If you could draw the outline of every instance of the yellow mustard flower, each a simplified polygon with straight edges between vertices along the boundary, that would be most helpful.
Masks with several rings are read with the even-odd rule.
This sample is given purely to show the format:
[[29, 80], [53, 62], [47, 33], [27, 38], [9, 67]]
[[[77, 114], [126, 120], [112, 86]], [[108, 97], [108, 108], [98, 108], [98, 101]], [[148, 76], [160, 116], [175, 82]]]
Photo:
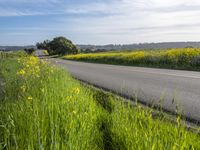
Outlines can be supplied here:
[[74, 110], [73, 113], [75, 116], [77, 112]]
[[26, 90], [26, 86], [25, 85], [21, 86], [22, 93], [23, 92], [27, 91]]
[[26, 74], [24, 73], [26, 73], [24, 69], [22, 69], [16, 73], [19, 75], [23, 75], [22, 76]]
[[66, 99], [68, 101], [70, 101], [72, 98], [72, 96], [67, 96]]
[[21, 63], [23, 64], [23, 69], [20, 70], [16, 73], [19, 75], [23, 76], [27, 78], [30, 77], [34, 77], [39, 78], [40, 76], [41, 69], [40, 67], [40, 63], [39, 59], [33, 56], [29, 56], [31, 57], [27, 57], [23, 59], [21, 59]]
[[73, 93], [79, 94], [80, 92], [80, 88], [76, 87], [77, 88], [73, 88], [72, 92], [73, 90]]
[[27, 99], [30, 101], [34, 100], [33, 99], [30, 95]]

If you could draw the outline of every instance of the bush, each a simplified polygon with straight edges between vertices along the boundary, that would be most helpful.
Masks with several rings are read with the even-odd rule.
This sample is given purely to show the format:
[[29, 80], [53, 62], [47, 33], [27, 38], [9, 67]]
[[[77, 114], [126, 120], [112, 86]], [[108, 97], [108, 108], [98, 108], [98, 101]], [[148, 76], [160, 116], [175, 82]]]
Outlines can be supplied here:
[[200, 55], [198, 56], [197, 56], [193, 58], [192, 58], [190, 63], [191, 65], [196, 67], [199, 66], [200, 66]]
[[28, 55], [32, 55], [35, 51], [35, 49], [33, 48], [25, 48], [24, 50]]
[[40, 49], [47, 49], [48, 53], [51, 55], [58, 55], [73, 54], [77, 54], [78, 52], [78, 51], [77, 47], [72, 43], [73, 42], [64, 37], [57, 37], [52, 40], [53, 41], [46, 40], [42, 43], [38, 43], [36, 44], [39, 50]]

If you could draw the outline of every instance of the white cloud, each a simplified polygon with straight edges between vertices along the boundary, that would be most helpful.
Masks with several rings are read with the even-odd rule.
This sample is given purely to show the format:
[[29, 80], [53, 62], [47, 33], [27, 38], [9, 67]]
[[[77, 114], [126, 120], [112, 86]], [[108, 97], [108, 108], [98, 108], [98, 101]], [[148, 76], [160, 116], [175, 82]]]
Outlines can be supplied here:
[[[110, 43], [122, 43], [145, 42], [170, 41], [181, 41], [200, 40], [200, 8], [200, 1], [190, 0], [151, 0], [141, 0], [143, 1], [135, 0], [121, 0], [101, 10], [107, 12], [114, 12], [120, 15], [115, 15], [106, 17], [98, 18], [94, 18], [78, 20], [78, 25], [73, 27], [75, 28], [74, 32], [78, 34], [79, 33], [84, 36], [88, 36], [88, 37], [94, 44], [97, 40], [99, 44], [108, 43], [107, 41], [110, 41]], [[93, 8], [93, 5], [87, 6]]]
[[[23, 11], [19, 10], [15, 9], [17, 10], [13, 9], [0, 9], [0, 17], [4, 17], [15, 16], [34, 16], [45, 15], [49, 15], [53, 13], [50, 12], [39, 11], [25, 10]], [[54, 12], [53, 14], [55, 14]]]
[[[150, 42], [165, 41], [197, 40], [200, 39], [200, 1], [196, 0], [125, 0], [93, 1], [86, 3], [70, 3], [70, 1], [59, 0], [29, 0], [31, 1], [23, 0], [11, 0], [8, 2], [18, 3], [35, 4], [36, 6], [24, 9], [12, 7], [0, 8], [0, 16], [20, 16], [56, 14], [63, 14], [63, 17], [56, 19], [58, 20], [46, 27], [46, 31], [51, 29], [55, 32], [66, 34], [71, 36], [76, 43], [91, 43], [95, 44], [116, 43]], [[6, 2], [8, 0], [0, 0], [0, 3]], [[45, 27], [43, 27], [44, 31]]]

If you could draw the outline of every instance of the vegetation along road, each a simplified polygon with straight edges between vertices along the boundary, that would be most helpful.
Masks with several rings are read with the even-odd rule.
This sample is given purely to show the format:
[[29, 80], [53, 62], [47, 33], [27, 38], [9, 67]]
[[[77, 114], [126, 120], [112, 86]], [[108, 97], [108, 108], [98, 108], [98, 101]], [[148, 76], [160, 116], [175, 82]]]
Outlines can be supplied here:
[[164, 109], [168, 111], [181, 113], [188, 118], [196, 121], [200, 121], [200, 95], [199, 91], [200, 87], [200, 72], [188, 71], [184, 71], [161, 69], [156, 69], [137, 67], [120, 66], [99, 64], [95, 64], [78, 62], [58, 59], [51, 59], [55, 62], [69, 71], [74, 77], [89, 83], [111, 91], [116, 92], [119, 94], [130, 98], [136, 96], [138, 100], [144, 103], [149, 104], [153, 104], [157, 106], [163, 106]]

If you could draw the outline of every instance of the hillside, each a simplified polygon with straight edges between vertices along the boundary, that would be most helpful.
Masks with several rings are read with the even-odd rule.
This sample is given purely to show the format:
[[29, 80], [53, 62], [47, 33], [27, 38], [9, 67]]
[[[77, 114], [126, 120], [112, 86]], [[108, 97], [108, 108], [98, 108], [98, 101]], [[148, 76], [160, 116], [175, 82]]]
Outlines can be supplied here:
[[181, 48], [190, 47], [199, 48], [200, 46], [200, 42], [167, 42], [163, 43], [147, 43], [131, 44], [120, 45], [122, 44], [114, 45], [115, 44], [106, 45], [76, 45], [82, 49], [91, 49], [95, 50], [99, 49], [110, 50], [125, 50], [123, 49], [127, 50], [142, 49], [158, 49], [175, 48]]

